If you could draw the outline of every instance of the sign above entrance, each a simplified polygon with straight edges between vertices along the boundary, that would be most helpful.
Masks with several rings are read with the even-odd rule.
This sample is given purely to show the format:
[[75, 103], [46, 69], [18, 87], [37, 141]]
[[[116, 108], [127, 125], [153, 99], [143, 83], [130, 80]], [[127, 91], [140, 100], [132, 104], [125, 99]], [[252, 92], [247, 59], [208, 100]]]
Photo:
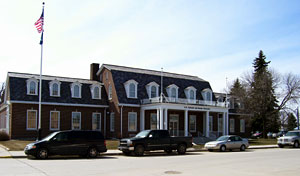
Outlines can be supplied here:
[[210, 108], [199, 107], [189, 106], [188, 106], [184, 106], [184, 109], [193, 110], [208, 110], [209, 112]]

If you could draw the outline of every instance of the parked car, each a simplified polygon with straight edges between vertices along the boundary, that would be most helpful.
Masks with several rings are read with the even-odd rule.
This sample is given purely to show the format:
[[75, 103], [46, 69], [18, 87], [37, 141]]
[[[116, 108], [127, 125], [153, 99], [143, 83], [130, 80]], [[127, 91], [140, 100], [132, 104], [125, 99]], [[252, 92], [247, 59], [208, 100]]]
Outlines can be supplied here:
[[60, 131], [52, 133], [46, 137], [41, 140], [27, 145], [24, 150], [25, 154], [33, 156], [37, 158], [44, 159], [51, 155], [75, 155], [86, 156], [92, 158], [97, 157], [98, 153], [107, 152], [106, 143], [103, 136], [101, 132], [97, 131]]
[[262, 137], [262, 132], [256, 131], [256, 132], [252, 134], [252, 138], [258, 138]]
[[294, 131], [288, 131], [285, 136], [280, 137], [277, 139], [277, 143], [280, 148], [283, 148], [285, 146], [294, 146], [292, 147], [297, 148], [299, 147], [300, 137], [300, 131], [296, 130]]
[[133, 138], [121, 139], [120, 142], [118, 149], [122, 151], [125, 155], [129, 155], [133, 152], [136, 156], [142, 156], [144, 153], [144, 151], [163, 150], [168, 153], [172, 153], [172, 150], [177, 150], [178, 155], [179, 154], [185, 154], [187, 148], [192, 147], [192, 137], [190, 136], [182, 137], [178, 137], [170, 136], [169, 132], [166, 130], [144, 130], [139, 133], [134, 137]]
[[276, 136], [277, 137], [281, 137], [285, 135], [288, 131], [279, 131]]
[[218, 150], [223, 152], [227, 150], [238, 149], [240, 149], [240, 151], [245, 151], [245, 149], [249, 147], [249, 144], [247, 139], [243, 139], [239, 136], [235, 135], [226, 135], [228, 136], [223, 136], [219, 137], [216, 141], [207, 142], [204, 147], [209, 151]]

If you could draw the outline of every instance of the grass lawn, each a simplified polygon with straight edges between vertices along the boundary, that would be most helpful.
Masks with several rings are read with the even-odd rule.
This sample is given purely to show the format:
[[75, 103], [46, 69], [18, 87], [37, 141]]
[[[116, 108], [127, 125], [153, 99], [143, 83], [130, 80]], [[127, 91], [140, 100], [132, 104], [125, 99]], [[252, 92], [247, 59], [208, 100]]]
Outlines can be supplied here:
[[[30, 143], [34, 142], [35, 141], [18, 140], [9, 140], [7, 141], [0, 141], [0, 145], [2, 145], [7, 148], [11, 151], [20, 151], [24, 150], [25, 146]], [[119, 144], [119, 140], [106, 140], [107, 148], [108, 149], [117, 149], [117, 148]]]
[[249, 144], [252, 145], [275, 145], [277, 144], [277, 140], [276, 138], [272, 139], [268, 139], [261, 138], [257, 139], [249, 139]]

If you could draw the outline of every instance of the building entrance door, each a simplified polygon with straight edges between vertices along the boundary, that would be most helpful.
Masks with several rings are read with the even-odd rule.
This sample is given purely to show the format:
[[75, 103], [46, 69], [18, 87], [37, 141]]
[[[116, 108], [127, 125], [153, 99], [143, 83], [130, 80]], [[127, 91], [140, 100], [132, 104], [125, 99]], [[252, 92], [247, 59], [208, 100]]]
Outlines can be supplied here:
[[170, 136], [178, 136], [179, 134], [179, 115], [177, 114], [171, 114], [170, 117], [169, 122], [169, 126]]

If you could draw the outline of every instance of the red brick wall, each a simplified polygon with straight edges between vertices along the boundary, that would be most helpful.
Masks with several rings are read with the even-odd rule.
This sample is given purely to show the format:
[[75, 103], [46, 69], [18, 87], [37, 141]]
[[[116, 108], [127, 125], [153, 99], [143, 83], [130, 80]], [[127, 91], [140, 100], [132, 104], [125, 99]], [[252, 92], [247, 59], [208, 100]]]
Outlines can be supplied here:
[[[57, 110], [55, 111], [60, 111], [60, 130], [71, 130], [71, 122], [72, 112], [81, 112], [81, 130], [92, 130], [92, 113], [96, 112], [101, 113], [101, 129], [103, 132], [104, 126], [104, 108], [79, 107], [67, 106], [43, 105], [42, 106], [42, 138], [54, 131], [50, 131], [50, 111]], [[36, 138], [38, 132], [34, 130], [26, 130], [27, 110], [37, 110], [37, 120], [38, 118], [38, 105], [30, 104], [16, 104], [16, 103], [12, 105], [12, 109], [11, 118], [12, 116], [11, 137], [14, 138]]]

